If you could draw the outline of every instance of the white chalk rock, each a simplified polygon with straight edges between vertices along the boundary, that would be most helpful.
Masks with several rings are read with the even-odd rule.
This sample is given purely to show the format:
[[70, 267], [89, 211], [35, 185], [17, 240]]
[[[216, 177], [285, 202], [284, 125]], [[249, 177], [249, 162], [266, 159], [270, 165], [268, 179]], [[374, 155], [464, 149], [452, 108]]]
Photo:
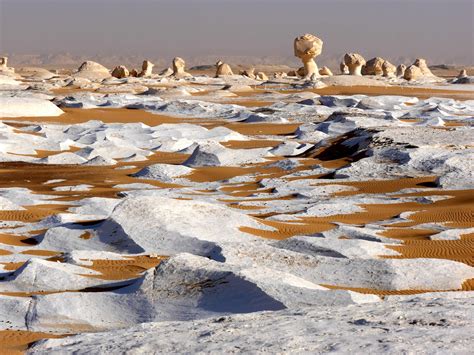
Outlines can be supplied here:
[[50, 101], [34, 98], [6, 97], [0, 97], [0, 117], [4, 118], [11, 117], [31, 117], [54, 116], [59, 116], [64, 113], [62, 110]]

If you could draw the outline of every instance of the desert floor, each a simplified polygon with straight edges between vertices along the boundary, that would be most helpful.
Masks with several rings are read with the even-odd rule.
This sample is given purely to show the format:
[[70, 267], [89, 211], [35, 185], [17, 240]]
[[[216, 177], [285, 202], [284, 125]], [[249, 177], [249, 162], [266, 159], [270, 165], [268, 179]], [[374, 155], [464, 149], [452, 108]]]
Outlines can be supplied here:
[[362, 351], [385, 352], [467, 352], [472, 344], [474, 269], [474, 84], [456, 84], [445, 78], [427, 78], [413, 83], [397, 78], [336, 76], [310, 81], [288, 78], [259, 81], [238, 75], [216, 78], [201, 72], [183, 80], [161, 77], [92, 80], [70, 74], [55, 75], [43, 70], [28, 76], [0, 76], [0, 347], [9, 352], [53, 353], [154, 352]]

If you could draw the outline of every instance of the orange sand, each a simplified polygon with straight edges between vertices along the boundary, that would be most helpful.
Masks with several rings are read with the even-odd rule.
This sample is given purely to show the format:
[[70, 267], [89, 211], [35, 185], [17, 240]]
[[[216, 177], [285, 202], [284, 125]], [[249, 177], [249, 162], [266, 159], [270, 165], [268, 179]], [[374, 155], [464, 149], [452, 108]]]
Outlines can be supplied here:
[[25, 331], [15, 330], [0, 330], [0, 353], [6, 355], [23, 354], [27, 349], [30, 344], [41, 339], [50, 338], [61, 338], [67, 335], [54, 334], [50, 333], [38, 332]]

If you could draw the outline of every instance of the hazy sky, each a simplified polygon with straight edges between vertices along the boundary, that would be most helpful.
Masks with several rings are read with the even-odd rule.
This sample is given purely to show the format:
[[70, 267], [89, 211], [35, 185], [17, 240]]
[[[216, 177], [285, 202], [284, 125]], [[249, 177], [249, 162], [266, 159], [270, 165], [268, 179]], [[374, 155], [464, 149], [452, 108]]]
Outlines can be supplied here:
[[89, 55], [100, 53], [121, 55], [138, 54], [158, 56], [246, 55], [261, 56], [292, 56], [292, 41], [297, 35], [310, 32], [324, 40], [323, 55], [329, 56], [351, 51], [359, 52], [367, 57], [376, 55], [389, 57], [408, 56], [422, 56], [437, 61], [465, 64], [474, 64], [474, 0], [322, 0], [127, 0], [0, 0], [0, 53], [49, 53], [66, 52]]

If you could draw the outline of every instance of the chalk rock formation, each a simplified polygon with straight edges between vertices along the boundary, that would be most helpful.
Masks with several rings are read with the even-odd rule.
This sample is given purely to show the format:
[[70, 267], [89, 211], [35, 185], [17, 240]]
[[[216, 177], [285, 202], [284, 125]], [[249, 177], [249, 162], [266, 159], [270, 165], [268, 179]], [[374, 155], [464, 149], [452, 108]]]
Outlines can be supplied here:
[[[152, 71], [154, 64], [147, 60], [144, 60], [142, 66], [142, 70], [139, 74], [140, 77], [147, 77], [152, 75]], [[184, 64], [184, 61], [183, 62]]]
[[366, 64], [366, 62], [364, 58], [359, 54], [355, 53], [346, 53], [344, 57], [344, 62], [347, 67], [348, 67], [350, 76], [351, 75], [355, 75], [360, 76], [362, 75], [361, 70], [362, 70], [362, 66]]
[[192, 76], [191, 75], [185, 71], [185, 60], [179, 57], [175, 57], [173, 60], [172, 64], [173, 70], [173, 76], [178, 79], [188, 77]]
[[[305, 77], [305, 72], [306, 72], [304, 67], [300, 67], [296, 72], [296, 76], [303, 77]], [[316, 74], [319, 76], [319, 73]]]
[[15, 72], [14, 68], [8, 67], [7, 65], [8, 61], [8, 57], [4, 56], [6, 57], [0, 57], [0, 72], [4, 74], [11, 74]]
[[173, 75], [173, 69], [172, 69], [168, 67], [168, 68], [165, 69], [160, 72], [159, 75], [166, 77]]
[[304, 34], [303, 36], [297, 37], [294, 41], [294, 52], [295, 56], [301, 59], [303, 63], [304, 67], [304, 77], [309, 78], [313, 73], [319, 74], [317, 65], [314, 59], [316, 56], [320, 55], [322, 51], [323, 41], [317, 37], [311, 34]]
[[246, 70], [240, 71], [240, 73], [239, 74], [247, 77], [253, 79], [255, 79], [256, 75], [255, 74], [255, 68], [251, 68]]
[[231, 67], [227, 63], [223, 63], [223, 62], [219, 60], [216, 64], [216, 77], [229, 75], [233, 75], [233, 73]]
[[434, 76], [428, 66], [425, 59], [421, 58], [417, 58], [414, 63], [413, 65], [417, 66], [420, 69], [423, 76]]
[[384, 77], [388, 77], [395, 76], [397, 69], [398, 68], [387, 60], [385, 60], [382, 66], [383, 75]]
[[467, 77], [467, 73], [466, 69], [462, 69], [458, 75], [457, 78], [463, 78]]
[[406, 65], [402, 64], [401, 64], [397, 67], [396, 72], [396, 76], [399, 77], [404, 77], [405, 72], [407, 68]]
[[79, 77], [86, 78], [92, 81], [97, 80], [102, 80], [111, 76], [108, 69], [100, 64], [92, 61], [86, 61], [81, 64], [76, 73], [73, 74], [74, 77]]
[[257, 74], [256, 72], [255, 78], [258, 80], [266, 81], [269, 80], [268, 76], [263, 72], [258, 72]]
[[64, 113], [62, 110], [50, 101], [45, 99], [21, 97], [0, 97], [0, 117], [4, 118], [11, 117], [19, 117], [26, 116], [30, 117], [47, 116], [59, 116]]
[[340, 70], [341, 74], [345, 75], [348, 74], [349, 74], [349, 69], [347, 65], [343, 62], [341, 62], [340, 65]]
[[325, 66], [320, 69], [319, 70], [319, 75], [333, 76], [333, 74], [331, 70], [326, 66]]
[[412, 65], [406, 69], [404, 73], [404, 79], [411, 81], [412, 80], [416, 80], [423, 76], [422, 70], [417, 66], [416, 65]]
[[122, 65], [115, 67], [111, 74], [113, 77], [121, 79], [122, 78], [128, 77], [130, 73], [126, 67]]
[[382, 75], [383, 71], [382, 67], [385, 61], [383, 58], [379, 57], [375, 57], [366, 62], [365, 66], [363, 66], [362, 70], [362, 74], [365, 75]]
[[280, 72], [275, 72], [273, 75], [273, 76], [275, 79], [279, 79], [287, 77], [287, 73], [279, 71]]
[[138, 77], [139, 74], [137, 70], [135, 69], [131, 69], [133, 70], [130, 70], [129, 76], [132, 77]]

